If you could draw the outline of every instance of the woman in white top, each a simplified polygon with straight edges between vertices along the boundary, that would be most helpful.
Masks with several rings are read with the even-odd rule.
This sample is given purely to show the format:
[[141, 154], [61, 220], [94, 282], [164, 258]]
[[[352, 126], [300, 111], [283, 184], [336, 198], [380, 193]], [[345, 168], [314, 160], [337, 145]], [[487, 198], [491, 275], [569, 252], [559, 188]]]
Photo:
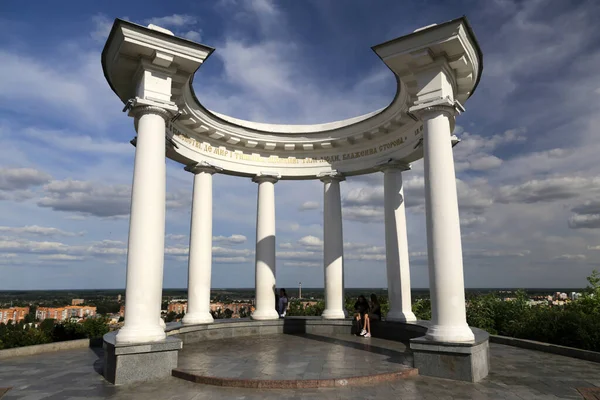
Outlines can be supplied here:
[[281, 318], [285, 317], [287, 309], [288, 304], [288, 300], [287, 295], [285, 289], [280, 289], [279, 298], [278, 311], [280, 318]]

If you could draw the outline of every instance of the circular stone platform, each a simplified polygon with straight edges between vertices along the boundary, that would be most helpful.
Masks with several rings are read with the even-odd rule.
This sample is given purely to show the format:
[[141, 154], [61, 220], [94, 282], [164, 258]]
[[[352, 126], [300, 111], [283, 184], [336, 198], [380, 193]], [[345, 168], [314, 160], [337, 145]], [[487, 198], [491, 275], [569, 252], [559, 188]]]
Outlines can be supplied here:
[[264, 336], [214, 340], [201, 343], [186, 345], [180, 353], [178, 368], [173, 371], [173, 376], [194, 382], [222, 386], [257, 388], [309, 388], [358, 385], [399, 379], [405, 377], [417, 375], [417, 371], [413, 366], [411, 351], [402, 343], [376, 338], [365, 338], [347, 335], [330, 337], [312, 334], [292, 335], [285, 334]]

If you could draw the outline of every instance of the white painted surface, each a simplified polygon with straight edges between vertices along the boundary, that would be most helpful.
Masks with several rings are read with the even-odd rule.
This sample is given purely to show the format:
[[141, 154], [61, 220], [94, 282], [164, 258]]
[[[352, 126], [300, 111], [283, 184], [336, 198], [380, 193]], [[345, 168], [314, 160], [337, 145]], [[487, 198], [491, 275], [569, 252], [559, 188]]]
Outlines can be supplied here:
[[138, 130], [133, 179], [127, 265], [125, 316], [124, 326], [116, 336], [117, 343], [141, 343], [161, 340], [166, 337], [163, 328], [159, 325], [162, 291], [164, 252], [166, 184], [165, 135], [165, 120], [156, 107], [141, 107], [146, 111], [138, 115]]
[[473, 340], [474, 336], [466, 321], [463, 268], [459, 214], [458, 208], [456, 180], [451, 141], [450, 118], [454, 118], [450, 106], [439, 106], [419, 112], [425, 124], [424, 143], [424, 167], [426, 214], [429, 273], [433, 326], [428, 329], [427, 336], [431, 339], [448, 342]]
[[252, 318], [258, 320], [263, 320], [278, 319], [279, 315], [275, 308], [276, 269], [275, 212], [275, 201], [274, 188], [277, 178], [272, 176], [265, 175], [255, 177], [254, 181], [258, 184], [257, 215], [256, 238], [256, 262], [255, 266], [256, 270], [255, 278], [256, 298], [255, 310], [252, 314]]
[[391, 165], [384, 168], [384, 201], [385, 223], [386, 263], [388, 289], [389, 311], [385, 320], [405, 322], [417, 320], [411, 308], [411, 290], [409, 260], [405, 207], [402, 175], [402, 171], [410, 168], [405, 165]]
[[209, 167], [198, 167], [188, 168], [194, 175], [192, 210], [192, 215], [190, 235], [188, 281], [188, 301], [187, 312], [182, 320], [183, 324], [192, 324], [213, 323], [213, 318], [210, 312], [211, 273], [212, 257], [212, 225], [213, 221], [212, 188], [212, 174], [216, 171]]
[[344, 179], [338, 175], [324, 176], [320, 179], [324, 182], [324, 269], [325, 295], [325, 309], [322, 315], [323, 319], [343, 319], [347, 315], [344, 311], [344, 292], [343, 287], [344, 283], [343, 270], [343, 233], [340, 188], [340, 181]]

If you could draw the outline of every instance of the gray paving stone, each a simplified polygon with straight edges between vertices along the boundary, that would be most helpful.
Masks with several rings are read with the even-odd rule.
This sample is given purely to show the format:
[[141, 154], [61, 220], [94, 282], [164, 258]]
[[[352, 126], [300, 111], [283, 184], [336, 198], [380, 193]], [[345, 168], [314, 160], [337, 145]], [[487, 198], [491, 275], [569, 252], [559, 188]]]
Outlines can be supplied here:
[[[0, 387], [14, 387], [1, 400], [22, 399], [38, 400], [47, 399], [138, 399], [142, 400], [169, 399], [177, 400], [234, 399], [252, 400], [311, 399], [329, 400], [334, 399], [431, 399], [440, 400], [449, 396], [453, 399], [512, 399], [516, 400], [535, 399], [581, 399], [575, 388], [582, 387], [600, 386], [600, 365], [586, 361], [495, 344], [491, 344], [492, 369], [488, 378], [478, 384], [474, 384], [420, 376], [399, 381], [384, 383], [357, 388], [339, 388], [288, 390], [264, 390], [227, 388], [195, 384], [171, 377], [139, 385], [115, 387], [107, 383], [99, 373], [102, 365], [102, 352], [88, 349], [78, 349], [5, 360], [0, 363]], [[308, 348], [306, 354], [307, 365], [305, 374], [321, 373], [316, 366], [322, 356]], [[279, 355], [275, 352], [259, 357], [262, 363], [276, 362]], [[347, 361], [343, 353], [333, 352], [335, 356], [327, 357], [329, 363], [338, 360]], [[277, 372], [273, 365], [265, 365], [265, 371]], [[292, 346], [289, 337], [285, 337], [288, 346]], [[254, 342], [245, 340], [246, 346]], [[300, 362], [294, 359], [287, 359], [291, 362]]]

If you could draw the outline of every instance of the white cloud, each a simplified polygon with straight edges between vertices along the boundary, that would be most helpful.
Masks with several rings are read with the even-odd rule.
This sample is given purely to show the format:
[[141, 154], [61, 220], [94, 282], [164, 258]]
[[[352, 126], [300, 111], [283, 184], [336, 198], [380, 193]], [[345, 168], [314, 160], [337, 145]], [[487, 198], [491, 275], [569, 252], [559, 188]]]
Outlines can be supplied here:
[[32, 168], [5, 168], [0, 168], [0, 191], [7, 191], [20, 190], [42, 185], [50, 181], [53, 178], [45, 172]]
[[298, 267], [302, 268], [306, 267], [313, 268], [323, 267], [323, 263], [318, 262], [304, 261], [285, 261], [284, 263], [283, 261], [283, 266], [288, 267]]
[[568, 226], [572, 229], [579, 229], [586, 228], [593, 229], [600, 228], [600, 214], [592, 214], [586, 215], [574, 214], [569, 218], [568, 222]]
[[302, 204], [299, 208], [300, 211], [313, 210], [318, 209], [320, 208], [320, 204], [318, 202], [314, 201], [307, 201], [303, 203]]
[[92, 17], [92, 21], [94, 28], [90, 33], [91, 38], [95, 41], [102, 44], [107, 40], [109, 34], [113, 24], [113, 21], [106, 16], [102, 14], [98, 14]]
[[309, 235], [301, 238], [298, 241], [299, 244], [307, 248], [316, 248], [320, 249], [322, 248], [324, 243], [321, 239], [314, 236]]
[[[72, 180], [68, 179], [60, 181], [53, 181], [44, 186], [44, 196], [36, 203], [41, 207], [46, 207], [56, 211], [72, 212], [97, 217], [118, 217], [126, 216], [130, 213], [131, 193], [131, 186], [122, 184], [109, 185], [97, 182]], [[188, 194], [184, 192], [168, 192], [166, 199], [167, 207], [172, 209], [187, 208], [190, 201]]]
[[549, 202], [574, 198], [579, 196], [583, 192], [592, 189], [597, 190], [600, 186], [600, 179], [574, 176], [566, 177], [552, 177], [544, 179], [536, 179], [515, 185], [505, 185], [499, 188], [496, 198], [496, 201], [503, 203], [530, 203]]
[[79, 261], [84, 260], [84, 257], [71, 255], [67, 254], [53, 254], [49, 255], [44, 255], [37, 257], [41, 260], [50, 261]]
[[556, 260], [586, 260], [587, 258], [587, 256], [582, 254], [563, 254], [561, 255], [553, 258]]
[[16, 227], [0, 226], [0, 232], [6, 232], [10, 234], [28, 234], [40, 236], [83, 236], [83, 232], [78, 233], [68, 232], [57, 228], [49, 227], [43, 227], [35, 225], [31, 225], [33, 226]]
[[201, 32], [200, 30], [191, 30], [182, 34], [182, 38], [183, 37], [192, 41], [200, 43], [202, 39]]
[[237, 234], [233, 234], [228, 237], [222, 236], [213, 236], [213, 242], [228, 244], [241, 244], [246, 242], [247, 241], [247, 237], [243, 235]]
[[153, 24], [158, 26], [167, 28], [172, 27], [176, 27], [178, 28], [197, 23], [197, 19], [195, 16], [184, 14], [173, 14], [169, 16], [151, 18], [144, 21], [145, 24]]
[[478, 225], [483, 223], [486, 221], [485, 217], [479, 216], [473, 216], [471, 217], [461, 218], [460, 221], [461, 226], [468, 227], [470, 227], [474, 225]]

